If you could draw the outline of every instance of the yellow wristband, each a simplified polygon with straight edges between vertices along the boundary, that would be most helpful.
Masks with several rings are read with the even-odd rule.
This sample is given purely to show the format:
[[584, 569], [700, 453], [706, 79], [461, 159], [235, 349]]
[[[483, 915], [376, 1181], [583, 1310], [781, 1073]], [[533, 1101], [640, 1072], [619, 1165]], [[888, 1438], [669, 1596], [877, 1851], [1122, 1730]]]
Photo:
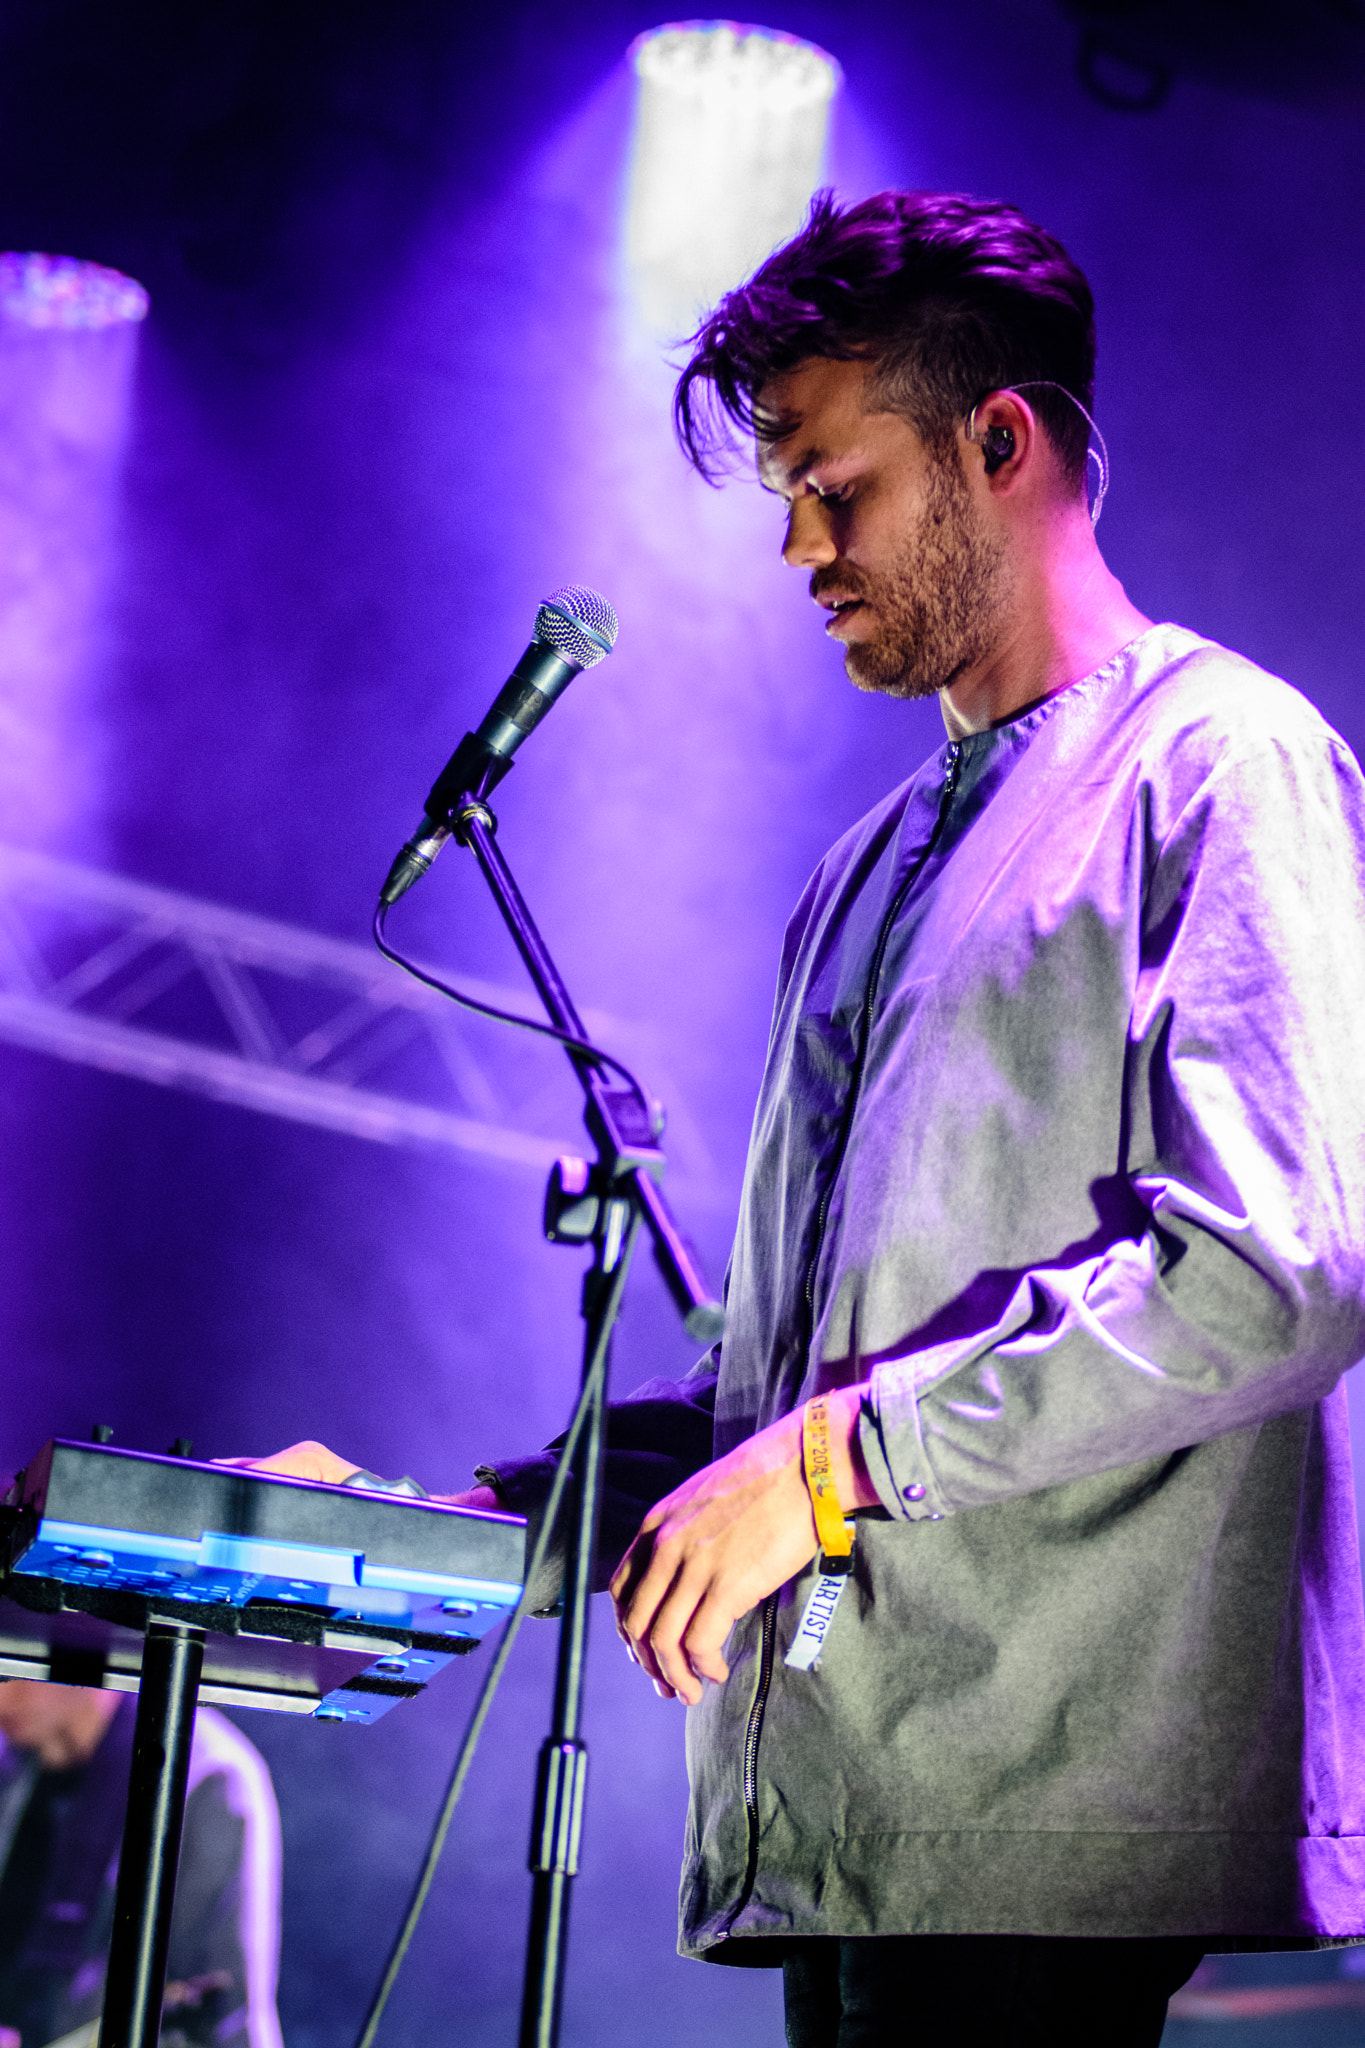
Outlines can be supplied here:
[[852, 1552], [853, 1537], [840, 1508], [831, 1469], [828, 1410], [824, 1397], [816, 1397], [807, 1403], [803, 1412], [802, 1441], [804, 1474], [811, 1501], [818, 1539], [824, 1558], [849, 1558]]

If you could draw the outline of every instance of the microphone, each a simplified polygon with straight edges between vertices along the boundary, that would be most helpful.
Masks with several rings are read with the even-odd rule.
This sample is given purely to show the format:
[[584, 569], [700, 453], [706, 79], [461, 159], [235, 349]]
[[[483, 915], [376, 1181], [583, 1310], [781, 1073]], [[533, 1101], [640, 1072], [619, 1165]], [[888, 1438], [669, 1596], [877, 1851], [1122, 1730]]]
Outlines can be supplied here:
[[531, 642], [476, 731], [466, 734], [429, 793], [421, 823], [395, 860], [381, 892], [381, 905], [391, 905], [425, 874], [451, 833], [454, 807], [466, 794], [485, 799], [510, 770], [515, 752], [578, 673], [596, 665], [613, 650], [619, 625], [612, 605], [596, 591], [571, 584], [554, 591], [539, 607]]

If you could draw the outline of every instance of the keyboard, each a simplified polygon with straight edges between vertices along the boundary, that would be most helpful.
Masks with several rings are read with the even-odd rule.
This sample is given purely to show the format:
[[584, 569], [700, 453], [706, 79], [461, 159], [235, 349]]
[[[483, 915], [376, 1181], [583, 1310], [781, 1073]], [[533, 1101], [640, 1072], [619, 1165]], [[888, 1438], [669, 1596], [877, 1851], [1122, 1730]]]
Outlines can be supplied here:
[[18, 1475], [0, 1511], [4, 1580], [0, 1611], [0, 1677], [30, 1676], [134, 1690], [140, 1665], [141, 1633], [155, 1616], [189, 1622], [207, 1631], [203, 1699], [366, 1723], [419, 1692], [455, 1656], [468, 1652], [516, 1606], [524, 1569], [525, 1525], [521, 1518], [97, 1444], [55, 1439]]

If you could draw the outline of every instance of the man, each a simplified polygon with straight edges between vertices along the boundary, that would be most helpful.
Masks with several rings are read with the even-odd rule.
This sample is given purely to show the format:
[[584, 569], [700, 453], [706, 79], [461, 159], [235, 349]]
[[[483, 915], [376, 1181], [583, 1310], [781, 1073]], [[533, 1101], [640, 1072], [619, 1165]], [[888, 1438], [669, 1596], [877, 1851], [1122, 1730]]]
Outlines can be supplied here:
[[[109, 1692], [19, 1680], [0, 1683], [0, 1729], [7, 1747], [0, 1763], [0, 2048], [94, 2048], [102, 2002], [135, 1719], [134, 1700]], [[279, 1938], [280, 1845], [278, 1816], [267, 1767], [245, 1736], [212, 1709], [200, 1708], [196, 1721], [170, 1943], [164, 2044], [226, 2044], [226, 2048], [281, 2048], [275, 1994]]]
[[[802, 2048], [878, 2043], [1158, 2042], [1168, 1997], [1209, 1947], [1282, 1946], [1365, 1934], [1365, 1642], [1341, 1373], [1365, 1350], [1365, 791], [1351, 755], [1302, 697], [1235, 655], [1137, 613], [1097, 552], [1084, 490], [1095, 346], [1090, 289], [1058, 243], [1006, 206], [895, 192], [843, 211], [830, 201], [700, 328], [676, 401], [684, 449], [714, 474], [734, 426], [755, 436], [761, 478], [786, 507], [785, 559], [805, 573], [855, 685], [897, 696], [940, 695], [947, 745], [838, 843], [814, 875], [787, 933], [716, 1362], [614, 1409], [605, 1547], [617, 1556], [648, 1512], [611, 1585], [621, 1634], [661, 1695], [686, 1700], [692, 1799], [681, 1908], [685, 1954], [784, 1966], [788, 2040]], [[536, 1512], [553, 1454], [479, 1473], [503, 1503]], [[289, 1466], [339, 1478], [351, 1467], [301, 1446]], [[853, 1516], [852, 1572], [840, 1580], [841, 1514]]]

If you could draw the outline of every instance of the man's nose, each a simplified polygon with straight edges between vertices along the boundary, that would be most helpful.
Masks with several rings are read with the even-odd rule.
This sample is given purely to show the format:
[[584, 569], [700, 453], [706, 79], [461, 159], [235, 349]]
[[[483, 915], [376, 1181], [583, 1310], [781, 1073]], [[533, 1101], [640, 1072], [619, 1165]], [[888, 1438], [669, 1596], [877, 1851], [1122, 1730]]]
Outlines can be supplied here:
[[837, 550], [831, 537], [829, 512], [814, 495], [800, 495], [793, 500], [790, 507], [786, 535], [782, 552], [784, 561], [790, 566], [812, 569], [828, 565], [837, 558]]

